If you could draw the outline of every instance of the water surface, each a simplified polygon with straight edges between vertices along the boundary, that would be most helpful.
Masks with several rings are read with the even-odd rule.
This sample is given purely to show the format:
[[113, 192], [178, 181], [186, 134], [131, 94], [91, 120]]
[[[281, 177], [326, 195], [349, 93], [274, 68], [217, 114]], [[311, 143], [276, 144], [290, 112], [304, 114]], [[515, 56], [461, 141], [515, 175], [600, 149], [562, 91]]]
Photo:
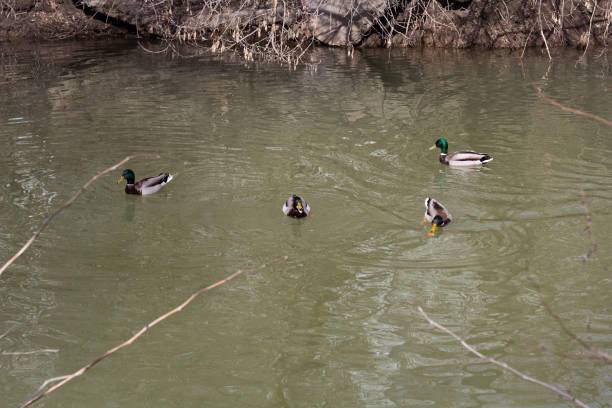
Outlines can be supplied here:
[[[101, 178], [72, 206], [55, 219], [26, 254], [0, 277], [0, 334], [17, 327], [0, 341], [1, 352], [59, 349], [57, 353], [0, 355], [0, 392], [7, 407], [19, 406], [48, 378], [69, 374], [132, 335], [148, 322], [184, 301], [190, 294], [242, 268], [249, 268], [286, 254], [288, 261], [237, 279], [205, 295], [125, 349], [41, 401], [39, 406], [138, 407], [401, 407], [568, 406], [555, 395], [468, 354], [455, 340], [429, 325], [415, 309], [419, 306], [482, 352], [567, 391], [593, 407], [606, 406], [612, 398], [612, 368], [594, 360], [561, 358], [533, 347], [540, 346], [565, 354], [585, 354], [547, 312], [527, 276], [534, 275], [548, 304], [573, 332], [607, 352], [612, 349], [610, 287], [610, 179], [611, 129], [595, 121], [562, 111], [538, 98], [527, 77], [561, 103], [610, 119], [609, 71], [602, 57], [581, 60], [575, 51], [557, 52], [552, 66], [540, 54], [525, 59], [499, 52], [405, 50], [356, 52], [354, 59], [335, 49], [317, 52], [318, 70], [299, 68], [295, 72], [272, 64], [244, 64], [233, 58], [204, 55], [180, 59], [146, 53], [134, 42], [17, 46], [1, 53], [0, 160], [0, 257], [3, 264], [23, 245], [42, 221], [93, 175], [133, 153], [158, 153], [162, 159], [137, 159], [129, 163], [138, 178], [169, 171], [177, 176], [160, 194], [147, 197], [126, 196], [117, 181], [120, 171]], [[479, 169], [444, 168], [430, 147], [438, 137], [448, 138], [450, 150], [471, 149], [491, 154], [495, 160]], [[453, 223], [431, 239], [421, 221], [427, 195], [442, 201], [453, 214]], [[315, 216], [301, 221], [282, 216], [281, 205], [291, 192], [304, 195]], [[585, 192], [598, 251], [585, 263], [582, 258], [591, 245], [581, 190]]]

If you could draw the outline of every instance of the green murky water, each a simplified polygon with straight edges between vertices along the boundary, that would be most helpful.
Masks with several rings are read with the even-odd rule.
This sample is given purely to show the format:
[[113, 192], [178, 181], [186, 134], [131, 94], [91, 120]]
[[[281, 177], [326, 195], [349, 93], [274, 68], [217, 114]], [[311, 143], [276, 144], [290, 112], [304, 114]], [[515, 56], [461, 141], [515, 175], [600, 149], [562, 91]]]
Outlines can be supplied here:
[[[192, 293], [236, 271], [285, 255], [288, 261], [235, 280], [211, 292], [38, 404], [47, 407], [419, 407], [568, 406], [556, 395], [468, 354], [456, 341], [429, 325], [415, 309], [420, 306], [479, 350], [569, 392], [593, 407], [607, 406], [612, 399], [612, 367], [593, 360], [564, 358], [532, 347], [540, 346], [565, 354], [585, 354], [545, 310], [526, 274], [535, 276], [549, 305], [572, 331], [605, 352], [612, 350], [610, 255], [612, 129], [596, 121], [562, 111], [539, 100], [526, 75], [558, 102], [612, 119], [609, 70], [603, 57], [577, 62], [579, 54], [569, 51], [557, 54], [551, 66], [544, 56], [530, 56], [521, 64], [517, 56], [491, 52], [405, 51], [356, 53], [352, 60], [340, 51], [320, 50], [318, 70], [290, 71], [274, 65], [244, 66], [240, 61], [208, 56], [180, 59], [148, 54], [134, 43], [72, 43], [57, 45], [6, 46], [1, 53], [0, 121], [0, 258], [4, 264], [28, 239], [44, 217], [75, 193], [91, 176], [132, 153], [160, 153], [162, 159], [136, 159], [128, 164], [139, 178], [169, 171], [177, 176], [159, 195], [144, 197], [126, 196], [116, 183], [120, 170], [97, 181], [74, 205], [55, 218], [31, 249], [0, 277], [0, 334], [14, 328], [0, 342], [0, 391], [4, 406], [14, 407], [26, 400], [46, 379], [71, 373], [129, 337], [151, 320], [179, 304]], [[452, 169], [438, 164], [437, 153], [426, 149], [439, 137], [447, 137], [451, 151], [468, 148], [492, 154], [494, 161], [479, 169]], [[427, 195], [441, 200], [453, 214], [454, 222], [431, 240], [421, 222]], [[301, 193], [309, 202], [315, 216], [301, 221], [282, 216], [281, 205], [290, 193]], [[581, 257], [591, 248], [581, 190], [586, 194], [598, 251], [585, 263]], [[54, 348], [55, 352], [12, 354]]]

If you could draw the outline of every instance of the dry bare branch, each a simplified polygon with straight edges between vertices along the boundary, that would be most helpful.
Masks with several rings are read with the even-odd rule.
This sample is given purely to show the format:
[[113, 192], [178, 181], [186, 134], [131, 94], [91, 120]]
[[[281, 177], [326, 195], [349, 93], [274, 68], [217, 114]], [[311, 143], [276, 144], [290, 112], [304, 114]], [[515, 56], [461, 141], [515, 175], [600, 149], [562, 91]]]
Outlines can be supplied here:
[[589, 211], [586, 199], [586, 194], [583, 188], [581, 186], [581, 192], [585, 213], [587, 224], [586, 230], [589, 232], [590, 242], [591, 240], [591, 246], [587, 252], [583, 256], [583, 261], [586, 262], [590, 256], [594, 254], [598, 246], [594, 235], [592, 219]]
[[543, 40], [548, 54], [549, 60], [553, 60], [552, 59], [546, 38], [546, 37], [543, 31], [542, 20], [542, 11], [541, 13], [542, 0], [539, 0], [538, 15], [538, 19], [540, 31], [541, 36]]
[[5, 337], [9, 334], [15, 330], [19, 327], [20, 327], [20, 324], [17, 324], [10, 328], [2, 334], [0, 336], [0, 340]]
[[69, 375], [63, 375], [65, 376], [61, 376], [50, 378], [44, 381], [43, 383], [37, 390], [33, 395], [35, 395], [42, 391], [48, 384], [56, 382], [67, 378], [71, 376]]
[[539, 296], [540, 302], [550, 316], [554, 319], [565, 334], [580, 345], [584, 350], [602, 361], [612, 365], [612, 356], [600, 350], [595, 346], [589, 344], [569, 329], [564, 323], [558, 315], [554, 312], [550, 306], [544, 299], [540, 285], [535, 280], [531, 275], [527, 275], [527, 279], [531, 282]]
[[2, 351], [1, 355], [7, 356], [10, 355], [27, 355], [45, 353], [56, 353], [60, 351], [57, 349], [39, 349], [41, 350], [36, 350], [24, 352], [10, 352]]
[[571, 354], [563, 353], [553, 349], [543, 346], [530, 346], [519, 343], [512, 339], [507, 337], [503, 337], [502, 339], [510, 344], [512, 344], [524, 350], [536, 351], [540, 351], [546, 353], [554, 355], [561, 358], [575, 360], [601, 360], [601, 358], [592, 355], [582, 354]]
[[120, 166], [129, 161], [135, 158], [146, 157], [152, 157], [159, 158], [160, 156], [156, 154], [138, 154], [134, 155], [128, 156], [114, 165], [100, 172], [94, 176], [86, 183], [82, 186], [80, 190], [53, 212], [44, 219], [42, 223], [32, 236], [15, 255], [0, 268], [0, 275], [22, 255], [32, 244], [46, 227], [53, 218], [63, 210], [73, 204], [80, 195], [94, 182], [102, 176], [110, 172], [115, 170]]
[[37, 393], [21, 405], [20, 408], [24, 408], [56, 390], [75, 378], [83, 374], [92, 367], [121, 349], [130, 345], [150, 329], [167, 318], [181, 311], [195, 299], [202, 294], [220, 286], [241, 275], [260, 271], [274, 264], [287, 260], [287, 255], [262, 264], [254, 269], [242, 269], [237, 271], [223, 279], [216, 282], [195, 292], [181, 304], [173, 309], [155, 319], [146, 325], [134, 335], [124, 342], [108, 350], [103, 354], [73, 373], [68, 375], [47, 380], [39, 390], [49, 383], [60, 378], [61, 381], [43, 392]]
[[529, 39], [530, 38], [533, 31], [533, 27], [532, 27], [525, 41], [522, 52], [520, 58], [522, 60], [524, 56], [525, 52]]
[[575, 406], [583, 408], [589, 408], [586, 404], [569, 394], [561, 390], [555, 386], [544, 382], [521, 372], [510, 366], [505, 363], [484, 355], [465, 342], [462, 338], [450, 330], [431, 319], [423, 310], [419, 305], [418, 310], [430, 324], [454, 338], [466, 349], [481, 359], [489, 362], [499, 367], [516, 375], [524, 380], [541, 386], [552, 391], [573, 403]]
[[547, 96], [544, 93], [527, 74], [527, 78], [530, 83], [537, 93], [540, 98], [554, 106], [566, 112], [572, 113], [589, 118], [596, 120], [604, 124], [612, 127], [612, 121], [610, 121], [597, 115], [586, 112], [576, 109], [565, 106]]
[[589, 25], [588, 30], [586, 33], [586, 41], [585, 48], [583, 53], [582, 58], [585, 58], [590, 42], [590, 41], [592, 30], [593, 19], [595, 15], [595, 10], [597, 7], [597, 0], [593, 0], [595, 1], [595, 6], [593, 11], [591, 14], [589, 21]]

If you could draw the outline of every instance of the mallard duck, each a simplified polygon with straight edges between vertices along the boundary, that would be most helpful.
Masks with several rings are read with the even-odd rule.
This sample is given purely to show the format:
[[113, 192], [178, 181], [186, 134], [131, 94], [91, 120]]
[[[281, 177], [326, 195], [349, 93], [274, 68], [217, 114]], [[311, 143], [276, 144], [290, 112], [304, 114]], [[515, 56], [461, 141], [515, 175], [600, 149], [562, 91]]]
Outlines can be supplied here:
[[430, 147], [430, 150], [435, 149], [436, 147], [441, 149], [439, 160], [442, 163], [451, 166], [463, 166], [461, 167], [477, 166], [490, 161], [494, 159], [487, 154], [479, 153], [472, 151], [458, 151], [448, 155], [448, 142], [443, 138], [441, 138], [436, 141], [434, 146]]
[[300, 218], [308, 216], [310, 213], [310, 207], [304, 199], [296, 195], [291, 195], [286, 201], [283, 206], [282, 210], [284, 214], [291, 217]]
[[168, 183], [173, 179], [173, 175], [166, 173], [161, 173], [157, 176], [153, 177], [145, 178], [135, 183], [135, 175], [132, 169], [125, 169], [117, 183], [127, 181], [125, 191], [127, 194], [146, 195], [152, 194], [157, 192], [163, 188]]
[[442, 204], [433, 198], [427, 197], [424, 202], [426, 210], [422, 224], [426, 222], [430, 222], [433, 224], [431, 229], [428, 234], [428, 235], [433, 237], [435, 232], [438, 227], [442, 227], [450, 223], [452, 220], [451, 214], [448, 211]]

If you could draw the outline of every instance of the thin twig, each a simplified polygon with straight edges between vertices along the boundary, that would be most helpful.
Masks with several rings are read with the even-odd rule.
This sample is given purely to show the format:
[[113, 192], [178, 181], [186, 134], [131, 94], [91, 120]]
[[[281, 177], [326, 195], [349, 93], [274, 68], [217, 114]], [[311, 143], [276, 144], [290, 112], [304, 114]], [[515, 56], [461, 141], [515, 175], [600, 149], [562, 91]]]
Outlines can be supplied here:
[[503, 337], [503, 340], [520, 348], [524, 350], [539, 351], [557, 356], [561, 358], [575, 360], [601, 360], [601, 358], [591, 355], [575, 354], [571, 354], [563, 353], [553, 349], [543, 346], [530, 346], [519, 343], [512, 339], [507, 337]]
[[527, 73], [527, 78], [530, 83], [537, 93], [540, 98], [566, 112], [572, 113], [596, 120], [607, 125], [612, 127], [612, 122], [599, 116], [573, 108], [567, 107], [552, 99], [543, 93], [542, 91], [529, 76]]
[[561, 5], [559, 22], [560, 26], [560, 31], [562, 37], [563, 35], [563, 30], [564, 16], [564, 12], [565, 0], [562, 0]]
[[44, 220], [34, 234], [13, 257], [0, 268], [0, 276], [11, 265], [28, 249], [41, 233], [53, 218], [63, 210], [73, 204], [80, 195], [94, 182], [103, 175], [115, 170], [120, 166], [129, 161], [135, 158], [144, 157], [154, 157], [159, 158], [160, 156], [156, 154], [137, 154], [135, 155], [128, 156], [119, 162], [92, 177], [89, 181], [82, 186], [80, 190], [47, 217]]
[[62, 380], [69, 377], [71, 375], [63, 375], [65, 376], [60, 376], [51, 378], [44, 381], [43, 383], [34, 394], [35, 395], [41, 391], [50, 383], [51, 383]]
[[525, 41], [525, 42], [520, 58], [522, 60], [524, 56], [525, 52], [528, 42], [533, 30], [533, 27], [532, 27]]
[[60, 351], [57, 349], [39, 349], [41, 350], [36, 350], [24, 352], [8, 352], [4, 351], [0, 354], [5, 356], [12, 355], [27, 355], [45, 353], [56, 353]]
[[543, 31], [541, 16], [542, 15], [541, 8], [542, 4], [542, 0], [539, 0], [538, 18], [541, 36], [542, 36], [548, 55], [550, 61], [552, 59], [545, 35]]
[[[147, 331], [159, 323], [182, 310], [201, 294], [218, 287], [239, 276], [245, 274], [257, 272], [274, 264], [287, 260], [288, 256], [286, 256], [267, 262], [253, 269], [242, 269], [237, 271], [223, 279], [216, 282], [193, 293], [190, 297], [178, 306], [164, 314], [158, 317], [146, 325], [134, 335], [124, 342], [108, 350], [103, 354], [73, 373], [66, 376], [62, 377], [62, 381], [56, 384], [47, 390], [36, 394], [19, 407], [22, 408], [29, 406], [36, 401], [51, 393], [73, 379], [83, 374], [89, 369], [112, 354], [130, 345]], [[52, 379], [46, 382], [50, 382]]]
[[586, 43], [584, 51], [582, 58], [584, 58], [587, 52], [590, 43], [590, 39], [592, 30], [593, 17], [594, 18], [597, 7], [597, 0], [594, 0], [595, 2], [591, 15], [589, 23], [589, 30], [588, 28]]
[[13, 331], [17, 329], [17, 328], [21, 326], [21, 324], [17, 324], [15, 325], [7, 330], [7, 331], [0, 335], [0, 340], [5, 337]]
[[552, 309], [544, 299], [540, 285], [530, 275], [526, 275], [534, 287], [540, 298], [540, 302], [544, 307], [549, 315], [554, 319], [565, 334], [580, 345], [588, 352], [592, 355], [596, 356], [598, 359], [607, 363], [612, 363], [612, 356], [600, 350], [596, 347], [587, 343], [568, 328], [561, 319]]
[[503, 362], [496, 360], [481, 353], [468, 344], [460, 337], [450, 330], [431, 319], [423, 310], [419, 305], [418, 310], [430, 324], [453, 337], [466, 349], [480, 358], [504, 369], [518, 376], [524, 380], [534, 383], [550, 390], [570, 401], [576, 406], [584, 408], [589, 408], [586, 404], [569, 394], [552, 385], [527, 375], [517, 370]]
[[586, 195], [584, 190], [581, 186], [581, 192], [585, 214], [587, 222], [587, 226], [586, 229], [588, 230], [590, 239], [592, 244], [588, 251], [582, 256], [585, 263], [590, 256], [594, 254], [598, 246], [594, 235], [592, 219], [589, 211], [586, 199]]

